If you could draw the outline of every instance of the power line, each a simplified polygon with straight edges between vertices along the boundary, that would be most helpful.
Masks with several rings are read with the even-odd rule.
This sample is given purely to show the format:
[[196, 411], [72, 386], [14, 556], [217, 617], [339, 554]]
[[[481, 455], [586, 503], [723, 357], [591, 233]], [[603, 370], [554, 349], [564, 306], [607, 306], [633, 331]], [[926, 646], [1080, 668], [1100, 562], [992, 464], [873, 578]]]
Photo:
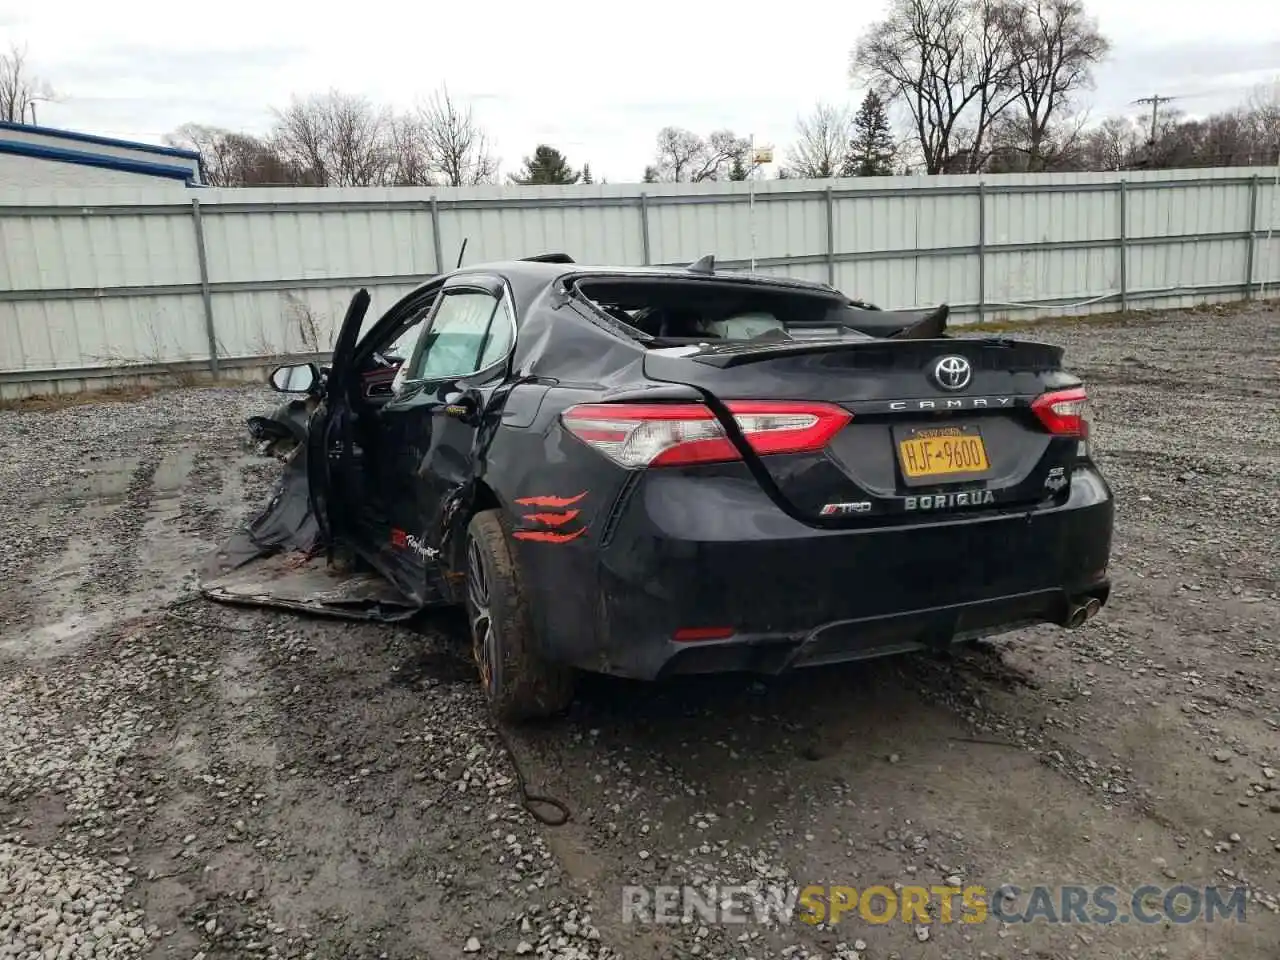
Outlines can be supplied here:
[[1266, 89], [1272, 87], [1275, 83], [1280, 82], [1280, 73], [1272, 80], [1240, 84], [1222, 85], [1207, 89], [1198, 90], [1175, 95], [1175, 99], [1185, 99], [1222, 96], [1247, 91], [1255, 91], [1261, 88]]

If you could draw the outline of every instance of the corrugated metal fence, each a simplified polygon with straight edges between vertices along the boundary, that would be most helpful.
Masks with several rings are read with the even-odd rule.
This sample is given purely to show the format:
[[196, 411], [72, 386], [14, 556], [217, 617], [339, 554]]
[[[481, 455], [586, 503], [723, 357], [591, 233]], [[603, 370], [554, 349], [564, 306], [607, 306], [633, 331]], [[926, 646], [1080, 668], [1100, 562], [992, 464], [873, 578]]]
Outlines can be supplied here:
[[465, 239], [468, 264], [562, 250], [584, 263], [683, 264], [713, 252], [722, 268], [816, 279], [888, 308], [949, 302], [962, 319], [1020, 317], [1046, 311], [1074, 313], [1247, 298], [1280, 283], [1280, 195], [1275, 168], [1115, 174], [1014, 175], [681, 185], [658, 184], [545, 188], [164, 190], [148, 188], [43, 191], [0, 189], [0, 392], [6, 395], [82, 388], [112, 377], [183, 368], [224, 372], [261, 365], [279, 356], [326, 352], [353, 289], [370, 286], [377, 313], [430, 275], [452, 268]]

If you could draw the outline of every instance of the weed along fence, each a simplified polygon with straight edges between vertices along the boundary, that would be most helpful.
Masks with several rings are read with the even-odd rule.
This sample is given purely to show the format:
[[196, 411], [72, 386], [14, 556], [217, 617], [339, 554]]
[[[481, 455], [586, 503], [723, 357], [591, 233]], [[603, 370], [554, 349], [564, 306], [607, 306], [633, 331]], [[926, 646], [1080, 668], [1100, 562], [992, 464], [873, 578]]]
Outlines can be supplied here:
[[454, 266], [465, 241], [466, 263], [564, 251], [582, 262], [681, 265], [713, 252], [720, 269], [815, 279], [887, 308], [950, 303], [959, 320], [1167, 307], [1260, 296], [1280, 285], [1280, 187], [1275, 168], [1092, 174], [925, 177], [718, 184], [368, 189], [201, 189], [111, 188], [64, 190], [0, 188], [0, 395], [8, 397], [102, 386], [123, 378], [178, 373], [255, 376], [281, 356], [325, 354], [353, 290], [368, 286], [376, 314], [426, 278]]

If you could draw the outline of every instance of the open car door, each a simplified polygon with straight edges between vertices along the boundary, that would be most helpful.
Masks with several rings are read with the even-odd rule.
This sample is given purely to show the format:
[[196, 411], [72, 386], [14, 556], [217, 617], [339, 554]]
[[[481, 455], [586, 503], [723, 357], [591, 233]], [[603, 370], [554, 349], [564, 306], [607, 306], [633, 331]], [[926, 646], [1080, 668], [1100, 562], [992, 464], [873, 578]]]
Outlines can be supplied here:
[[358, 619], [398, 620], [412, 615], [418, 608], [380, 575], [355, 563], [335, 548], [343, 536], [344, 511], [333, 510], [334, 466], [343, 462], [351, 447], [352, 405], [346, 385], [352, 382], [353, 362], [362, 325], [370, 304], [369, 292], [362, 289], [353, 297], [339, 331], [328, 376], [320, 383], [321, 371], [313, 364], [283, 366], [271, 374], [272, 387], [285, 393], [319, 389], [322, 400], [309, 421], [306, 442], [295, 446], [264, 510], [235, 531], [207, 563], [201, 574], [200, 591], [211, 599], [230, 603], [279, 607]]

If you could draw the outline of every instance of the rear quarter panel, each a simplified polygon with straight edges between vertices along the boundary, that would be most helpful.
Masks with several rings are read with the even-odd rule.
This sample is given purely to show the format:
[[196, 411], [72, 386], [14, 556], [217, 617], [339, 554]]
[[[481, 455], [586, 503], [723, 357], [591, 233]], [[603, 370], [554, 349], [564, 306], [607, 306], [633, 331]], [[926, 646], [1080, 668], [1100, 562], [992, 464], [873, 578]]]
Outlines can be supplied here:
[[529, 400], [516, 401], [516, 417], [504, 421], [487, 454], [484, 480], [499, 500], [534, 628], [545, 655], [564, 660], [568, 651], [590, 649], [596, 635], [599, 586], [599, 547], [608, 532], [618, 504], [635, 474], [622, 469], [565, 431], [559, 419], [560, 412], [573, 404], [598, 399], [600, 389], [570, 389], [535, 387], [539, 395], [535, 412], [529, 416]]

